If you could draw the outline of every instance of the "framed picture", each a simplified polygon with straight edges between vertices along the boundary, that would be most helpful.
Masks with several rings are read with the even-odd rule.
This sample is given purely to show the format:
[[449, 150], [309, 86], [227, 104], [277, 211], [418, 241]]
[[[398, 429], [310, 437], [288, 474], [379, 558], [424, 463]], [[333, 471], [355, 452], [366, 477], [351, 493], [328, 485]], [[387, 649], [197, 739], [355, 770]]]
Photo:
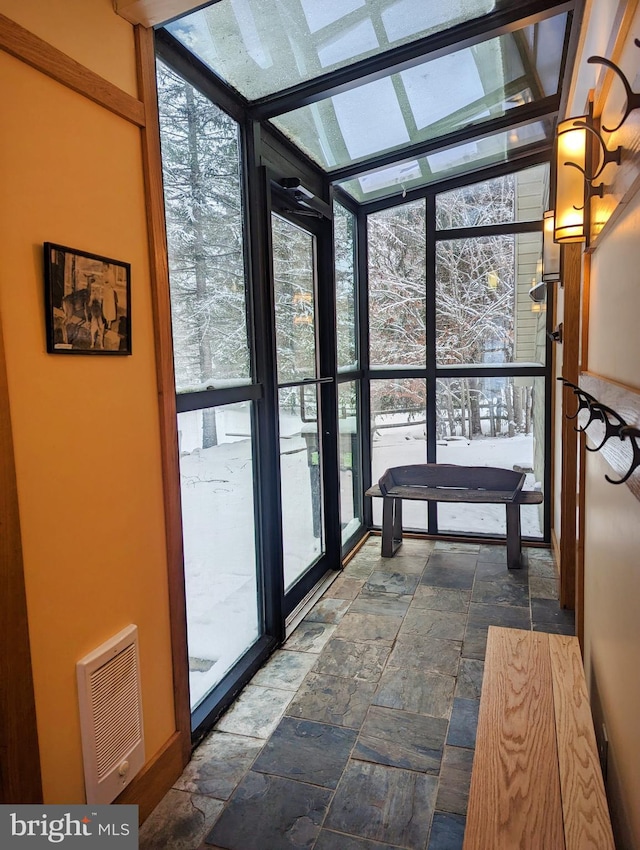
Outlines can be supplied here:
[[51, 243], [44, 242], [47, 352], [52, 353], [77, 354], [131, 355], [130, 276], [130, 264]]

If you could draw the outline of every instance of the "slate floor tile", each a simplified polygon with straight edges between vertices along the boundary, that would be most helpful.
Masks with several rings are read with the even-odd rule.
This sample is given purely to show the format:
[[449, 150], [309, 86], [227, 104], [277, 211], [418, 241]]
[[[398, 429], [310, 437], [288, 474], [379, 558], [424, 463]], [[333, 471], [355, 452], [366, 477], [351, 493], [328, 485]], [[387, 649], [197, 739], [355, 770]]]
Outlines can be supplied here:
[[473, 586], [475, 574], [475, 566], [460, 568], [452, 568], [439, 563], [433, 564], [430, 562], [435, 558], [435, 554], [429, 560], [421, 578], [421, 585], [428, 585], [437, 587], [452, 588], [456, 588], [466, 590], [470, 590]]
[[170, 847], [174, 850], [190, 850], [194, 847], [198, 846], [222, 810], [225, 803], [210, 797], [192, 794], [176, 790], [172, 790], [167, 793], [142, 826], [139, 833], [139, 850], [165, 850]]
[[436, 795], [437, 779], [429, 775], [353, 760], [348, 765], [331, 804], [324, 827], [330, 829], [414, 850], [423, 850], [427, 840]]
[[332, 795], [330, 790], [313, 785], [250, 771], [236, 790], [227, 806], [206, 839], [207, 843], [226, 850], [303, 850], [310, 850], [315, 842]]
[[347, 834], [334, 832], [326, 829], [322, 829], [315, 845], [314, 850], [398, 850], [390, 845], [346, 835]]
[[223, 800], [227, 800], [264, 745], [262, 740], [246, 736], [214, 731], [198, 746], [180, 778], [175, 782], [174, 789], [205, 795]]
[[215, 728], [219, 731], [227, 732], [259, 738], [268, 738], [275, 728], [293, 696], [293, 692], [279, 689], [248, 685], [242, 692], [235, 702], [217, 723]]
[[471, 749], [475, 748], [476, 734], [478, 721], [479, 701], [471, 699], [454, 698], [453, 705], [447, 738], [447, 745]]
[[406, 634], [401, 630], [387, 663], [387, 667], [397, 667], [407, 669], [415, 669], [441, 673], [453, 676], [457, 674], [461, 650], [461, 641], [435, 639], [429, 636]]
[[509, 578], [505, 579], [488, 581], [480, 580], [477, 573], [471, 600], [476, 603], [502, 604], [529, 608], [529, 594], [527, 584], [517, 583]]
[[390, 573], [382, 571], [373, 571], [363, 586], [366, 590], [379, 593], [412, 594], [418, 584], [419, 576], [411, 574], [405, 574], [397, 572]]
[[334, 638], [329, 642], [312, 669], [314, 673], [326, 674], [347, 679], [355, 679], [359, 681], [377, 682], [379, 680], [391, 650], [390, 645], [379, 643], [362, 643]]
[[558, 601], [550, 599], [543, 599], [531, 598], [531, 608], [533, 621], [539, 624], [544, 623], [567, 626], [575, 626], [575, 612], [567, 609], [560, 608]]
[[530, 597], [558, 600], [558, 584], [555, 578], [544, 578], [533, 575], [529, 577], [529, 587]]
[[506, 545], [481, 544], [479, 547], [478, 562], [478, 566], [482, 562], [491, 562], [497, 565], [501, 565], [506, 571], [506, 564], [507, 560], [506, 551]]
[[479, 560], [476, 569], [476, 580], [483, 581], [510, 581], [517, 584], [526, 585], [528, 581], [528, 571], [527, 567], [509, 570], [506, 563], [506, 555], [504, 555], [504, 561], [500, 562]]
[[468, 622], [465, 632], [461, 654], [462, 658], [473, 659], [484, 661], [486, 650], [488, 627], [487, 625], [481, 625], [475, 626]]
[[341, 575], [336, 579], [324, 593], [323, 598], [338, 598], [352, 600], [358, 595], [364, 583], [364, 579], [354, 578], [345, 575]]
[[479, 544], [471, 544], [453, 541], [435, 541], [434, 552], [447, 552], [467, 554], [474, 554], [479, 552], [483, 547]]
[[416, 590], [414, 594], [412, 606], [416, 608], [423, 608], [431, 610], [449, 611], [459, 613], [467, 613], [471, 595], [471, 591], [467, 590], [455, 589], [424, 585], [420, 585]]
[[483, 626], [493, 625], [524, 629], [530, 629], [531, 620], [529, 609], [517, 606], [512, 606], [472, 602], [470, 603], [468, 623], [475, 626]]
[[408, 594], [403, 595], [385, 592], [373, 592], [369, 590], [362, 590], [354, 601], [349, 609], [350, 613], [362, 613], [383, 616], [398, 616], [402, 617], [406, 614], [413, 597]]
[[335, 789], [348, 760], [358, 734], [353, 730], [285, 716], [278, 726], [253, 765], [252, 771], [275, 775], [329, 788]]
[[573, 636], [575, 635], [575, 627], [570, 624], [546, 623], [548, 622], [539, 623], [533, 622], [533, 630], [539, 632], [564, 635]]
[[373, 705], [368, 713], [359, 735], [353, 754], [353, 758], [427, 773], [438, 773], [448, 724], [446, 719], [426, 716]]
[[277, 650], [269, 660], [254, 676], [251, 681], [252, 684], [295, 691], [299, 686], [317, 659], [317, 655], [313, 653], [290, 650]]
[[434, 814], [427, 850], [462, 850], [463, 846], [466, 819], [459, 815], [436, 811]]
[[466, 615], [461, 613], [424, 609], [411, 606], [408, 611], [401, 628], [399, 636], [417, 635], [439, 639], [462, 641], [466, 623]]
[[437, 544], [437, 541], [422, 539], [418, 539], [404, 536], [403, 545], [395, 557], [424, 556], [425, 560], [434, 549]]
[[346, 612], [351, 603], [347, 600], [336, 598], [323, 598], [314, 605], [312, 609], [304, 618], [303, 622], [318, 622], [330, 624], [337, 624]]
[[368, 555], [361, 552], [344, 567], [343, 571], [344, 577], [366, 580], [376, 567], [377, 561], [380, 556], [379, 550], [374, 558], [372, 554]]
[[479, 556], [478, 550], [477, 552], [465, 550], [463, 551], [444, 551], [436, 549], [429, 557], [426, 567], [446, 567], [450, 570], [463, 570], [475, 569]]
[[481, 695], [481, 691], [484, 667], [484, 663], [480, 660], [462, 657], [460, 661], [457, 678], [455, 697], [467, 699], [472, 699], [479, 700]]
[[309, 673], [288, 708], [287, 715], [356, 729], [360, 728], [376, 691], [376, 683], [360, 682], [353, 679], [344, 679], [328, 675]]
[[381, 678], [373, 704], [436, 717], [448, 718], [451, 711], [455, 681], [455, 677], [425, 671], [396, 669], [387, 667]]
[[467, 749], [453, 747], [445, 745], [441, 768], [436, 805], [436, 810], [466, 815], [474, 751]]
[[319, 653], [334, 633], [336, 626], [322, 623], [303, 621], [294, 631], [287, 640], [283, 648], [289, 650], [295, 650], [314, 653]]
[[402, 616], [379, 616], [371, 614], [347, 613], [336, 628], [335, 637], [347, 640], [362, 642], [381, 642], [391, 644], [395, 639], [402, 623]]
[[423, 571], [427, 562], [428, 552], [419, 555], [403, 553], [405, 543], [400, 550], [391, 558], [381, 558], [379, 564], [376, 568], [377, 571], [392, 572], [409, 575], [414, 575], [419, 578]]

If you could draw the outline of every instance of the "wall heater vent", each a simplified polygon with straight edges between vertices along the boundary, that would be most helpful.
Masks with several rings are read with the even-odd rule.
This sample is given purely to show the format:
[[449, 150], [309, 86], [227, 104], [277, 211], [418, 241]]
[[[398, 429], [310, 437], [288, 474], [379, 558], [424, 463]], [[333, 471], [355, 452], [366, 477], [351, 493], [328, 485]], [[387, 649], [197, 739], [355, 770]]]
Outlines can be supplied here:
[[112, 802], [134, 777], [145, 762], [137, 629], [136, 625], [130, 625], [77, 663], [78, 690], [87, 803], [105, 804]]

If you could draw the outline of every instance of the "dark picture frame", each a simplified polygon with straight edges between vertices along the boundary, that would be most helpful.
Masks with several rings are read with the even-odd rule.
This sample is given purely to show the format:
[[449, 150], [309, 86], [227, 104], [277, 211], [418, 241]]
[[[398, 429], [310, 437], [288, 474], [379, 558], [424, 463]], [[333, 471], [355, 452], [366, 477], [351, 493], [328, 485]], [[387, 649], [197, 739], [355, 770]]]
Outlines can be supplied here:
[[45, 308], [47, 352], [56, 354], [131, 355], [131, 271], [128, 263], [45, 241], [44, 246]]

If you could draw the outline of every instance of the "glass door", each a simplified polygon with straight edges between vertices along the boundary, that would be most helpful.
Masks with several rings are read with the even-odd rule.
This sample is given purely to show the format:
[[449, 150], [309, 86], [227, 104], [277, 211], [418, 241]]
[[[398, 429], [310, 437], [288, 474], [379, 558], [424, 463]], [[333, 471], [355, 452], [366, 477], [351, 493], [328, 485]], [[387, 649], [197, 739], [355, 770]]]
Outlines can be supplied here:
[[320, 326], [321, 309], [318, 300], [318, 235], [275, 212], [271, 216], [278, 407], [278, 422], [285, 603], [285, 611], [289, 613], [328, 568], [327, 526], [325, 480], [327, 440], [335, 440], [335, 426], [327, 409], [328, 393], [334, 391], [334, 379], [321, 375]]

